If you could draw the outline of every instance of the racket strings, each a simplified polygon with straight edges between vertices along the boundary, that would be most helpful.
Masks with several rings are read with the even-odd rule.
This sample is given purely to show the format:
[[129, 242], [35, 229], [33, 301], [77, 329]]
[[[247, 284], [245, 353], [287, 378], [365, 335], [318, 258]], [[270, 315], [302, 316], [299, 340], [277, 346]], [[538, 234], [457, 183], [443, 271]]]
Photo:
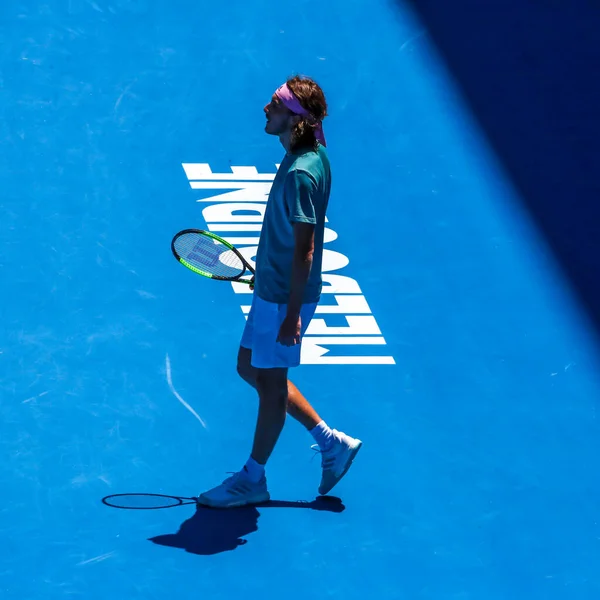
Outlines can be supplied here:
[[211, 275], [230, 278], [238, 276], [246, 270], [242, 261], [234, 251], [220, 242], [208, 236], [197, 233], [186, 233], [177, 238], [174, 244], [176, 252], [187, 262], [193, 266]]

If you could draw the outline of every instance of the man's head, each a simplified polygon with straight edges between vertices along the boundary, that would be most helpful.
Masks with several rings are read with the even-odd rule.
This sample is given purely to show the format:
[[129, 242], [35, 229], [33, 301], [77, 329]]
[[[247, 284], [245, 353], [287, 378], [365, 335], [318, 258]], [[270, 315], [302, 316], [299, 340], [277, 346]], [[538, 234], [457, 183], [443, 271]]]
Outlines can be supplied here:
[[265, 131], [269, 134], [279, 136], [285, 148], [294, 151], [307, 148], [316, 148], [318, 140], [325, 146], [325, 140], [322, 133], [321, 122], [327, 115], [327, 105], [322, 89], [315, 81], [307, 77], [296, 76], [290, 79], [274, 93], [271, 102], [264, 107], [267, 120]]

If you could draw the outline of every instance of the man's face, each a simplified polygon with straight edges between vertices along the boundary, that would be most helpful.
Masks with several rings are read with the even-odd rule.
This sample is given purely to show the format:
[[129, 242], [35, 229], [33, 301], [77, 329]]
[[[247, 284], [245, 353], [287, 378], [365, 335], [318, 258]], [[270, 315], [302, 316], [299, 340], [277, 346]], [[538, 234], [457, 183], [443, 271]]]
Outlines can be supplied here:
[[267, 120], [265, 127], [266, 134], [274, 135], [280, 135], [290, 130], [293, 124], [293, 113], [285, 107], [279, 98], [274, 94], [272, 97], [271, 102], [264, 107], [264, 110]]

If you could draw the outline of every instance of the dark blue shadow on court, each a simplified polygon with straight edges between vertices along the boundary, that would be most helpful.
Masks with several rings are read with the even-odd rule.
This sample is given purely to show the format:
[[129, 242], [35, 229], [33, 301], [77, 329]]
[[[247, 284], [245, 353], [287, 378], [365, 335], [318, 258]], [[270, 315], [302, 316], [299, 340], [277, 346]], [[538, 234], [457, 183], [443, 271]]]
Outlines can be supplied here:
[[597, 74], [600, 57], [600, 4], [593, 0], [453, 0], [396, 0], [399, 7], [410, 5], [423, 24], [500, 161], [510, 176], [524, 204], [595, 324], [596, 332], [600, 331], [600, 135], [600, 79]]
[[182, 549], [189, 553], [201, 555], [212, 555], [223, 552], [231, 551], [248, 542], [244, 537], [258, 530], [259, 508], [300, 508], [341, 513], [345, 508], [340, 499], [333, 497], [320, 497], [311, 502], [274, 501], [254, 506], [229, 509], [212, 509], [198, 505], [194, 515], [182, 523], [177, 533], [161, 535], [150, 538], [155, 544]]
[[[213, 509], [196, 504], [196, 514], [182, 523], [177, 533], [160, 535], [150, 538], [152, 542], [159, 545], [182, 549], [190, 553], [201, 555], [211, 555], [234, 550], [239, 546], [248, 543], [244, 537], [258, 530], [259, 508], [298, 508], [337, 513], [342, 513], [346, 509], [340, 498], [329, 496], [321, 496], [310, 502], [302, 501], [280, 501], [274, 500], [253, 506], [228, 509]], [[107, 506], [131, 510], [146, 510], [172, 508], [178, 506], [195, 504], [195, 499], [191, 498], [158, 494], [133, 493], [131, 494], [117, 494], [103, 498], [102, 502]]]

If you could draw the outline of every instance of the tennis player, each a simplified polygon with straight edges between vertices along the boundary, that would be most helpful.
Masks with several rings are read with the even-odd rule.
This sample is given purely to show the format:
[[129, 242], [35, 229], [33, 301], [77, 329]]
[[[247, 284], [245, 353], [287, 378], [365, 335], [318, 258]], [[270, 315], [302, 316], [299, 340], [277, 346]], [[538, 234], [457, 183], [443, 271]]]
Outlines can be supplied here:
[[243, 468], [218, 486], [200, 495], [199, 503], [224, 508], [264, 502], [270, 499], [264, 468], [273, 451], [284, 425], [287, 413], [300, 422], [312, 435], [316, 443], [313, 447], [322, 454], [322, 476], [318, 492], [326, 495], [346, 473], [361, 446], [361, 441], [329, 427], [288, 378], [288, 370], [300, 364], [302, 338], [314, 314], [320, 298], [322, 283], [321, 273], [325, 217], [330, 194], [331, 176], [322, 123], [327, 114], [327, 105], [322, 89], [310, 78], [295, 76], [278, 88], [264, 109], [266, 117], [265, 133], [277, 136], [286, 152], [275, 178], [269, 195], [257, 251], [253, 300], [239, 348], [237, 368], [239, 375], [258, 392], [259, 410], [251, 454]]

